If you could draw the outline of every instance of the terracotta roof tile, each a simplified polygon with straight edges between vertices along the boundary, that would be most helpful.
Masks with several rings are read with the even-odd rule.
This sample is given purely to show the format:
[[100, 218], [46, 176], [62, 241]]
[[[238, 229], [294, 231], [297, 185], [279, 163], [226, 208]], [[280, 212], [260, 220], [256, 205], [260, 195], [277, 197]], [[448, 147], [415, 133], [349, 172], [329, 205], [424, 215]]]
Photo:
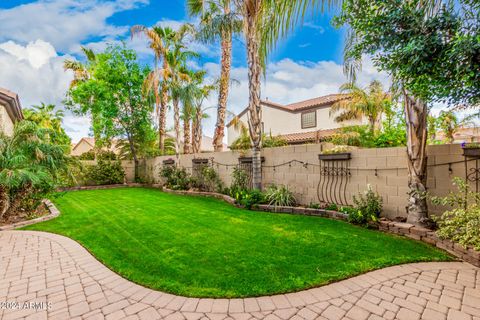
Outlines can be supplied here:
[[338, 129], [325, 129], [327, 130], [322, 130], [306, 132], [302, 132], [282, 135], [278, 136], [285, 140], [288, 144], [297, 143], [314, 142], [321, 141], [330, 136], [334, 134], [337, 130]]
[[286, 107], [291, 110], [296, 111], [312, 107], [316, 107], [319, 106], [332, 104], [337, 102], [341, 100], [347, 99], [349, 96], [348, 94], [331, 94], [329, 95], [323, 96], [294, 103], [288, 104]]

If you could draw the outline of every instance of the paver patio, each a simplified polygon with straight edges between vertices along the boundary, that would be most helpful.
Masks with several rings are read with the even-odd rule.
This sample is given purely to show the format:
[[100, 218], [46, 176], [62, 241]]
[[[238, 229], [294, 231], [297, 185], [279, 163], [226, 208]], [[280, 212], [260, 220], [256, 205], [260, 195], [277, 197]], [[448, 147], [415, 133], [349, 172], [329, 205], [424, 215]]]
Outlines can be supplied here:
[[[76, 242], [63, 236], [43, 232], [25, 231], [1, 231], [0, 237], [0, 319], [6, 319], [120, 319], [124, 318], [133, 319], [255, 319], [427, 319], [480, 320], [480, 269], [463, 262], [419, 263], [395, 266], [372, 272], [325, 286], [294, 293], [267, 297], [236, 299], [206, 299], [186, 298], [148, 289], [124, 279], [110, 270], [98, 261]], [[30, 303], [27, 308], [24, 302]]]

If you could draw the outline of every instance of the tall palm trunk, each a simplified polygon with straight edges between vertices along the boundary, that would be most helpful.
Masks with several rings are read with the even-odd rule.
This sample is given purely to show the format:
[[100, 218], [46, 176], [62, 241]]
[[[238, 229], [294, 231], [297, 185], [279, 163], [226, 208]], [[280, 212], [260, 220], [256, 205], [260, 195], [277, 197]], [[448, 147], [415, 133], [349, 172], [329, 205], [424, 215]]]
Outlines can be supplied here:
[[161, 88], [161, 106], [159, 118], [159, 142], [160, 150], [164, 155], [165, 151], [165, 146], [166, 124], [166, 114], [168, 103], [168, 89], [166, 84], [167, 76], [165, 71], [168, 67], [168, 63], [164, 57], [163, 66], [164, 73], [163, 76], [163, 82]]
[[10, 197], [7, 188], [0, 186], [0, 221], [1, 221], [8, 210], [10, 206]]
[[188, 154], [191, 153], [190, 131], [190, 119], [189, 119], [186, 117], [183, 121], [184, 140], [184, 146], [183, 150], [184, 154]]
[[202, 118], [202, 112], [201, 108], [196, 108], [195, 118], [194, 118], [192, 131], [193, 143], [192, 145], [193, 149], [193, 153], [197, 153], [201, 152], [201, 148], [202, 130], [201, 122]]
[[[232, 36], [231, 32], [223, 32], [222, 37], [221, 46], [222, 50], [221, 65], [221, 72], [219, 92], [217, 114], [217, 119], [213, 143], [215, 151], [223, 151], [223, 142], [225, 127], [225, 119], [229, 87], [232, 56]], [[225, 15], [230, 13], [230, 9], [227, 4], [224, 11]]]
[[261, 125], [262, 111], [260, 101], [260, 87], [261, 63], [259, 53], [259, 46], [257, 16], [259, 9], [260, 1], [251, 1], [246, 18], [246, 31], [247, 53], [249, 84], [249, 103], [248, 107], [249, 113], [249, 129], [252, 142], [252, 185], [254, 189], [262, 190], [262, 181], [261, 157], [260, 153], [261, 149], [261, 136], [262, 138]]
[[427, 163], [426, 151], [427, 135], [427, 123], [428, 109], [426, 103], [420, 99], [412, 97], [404, 90], [406, 124], [407, 130], [407, 146], [408, 178], [409, 196], [407, 208], [408, 217], [407, 222], [412, 223], [417, 225], [421, 225], [425, 223], [428, 216], [428, 210], [426, 197]]
[[174, 118], [175, 141], [175, 149], [176, 157], [178, 158], [180, 150], [180, 115], [179, 104], [179, 100], [176, 96], [173, 100]]

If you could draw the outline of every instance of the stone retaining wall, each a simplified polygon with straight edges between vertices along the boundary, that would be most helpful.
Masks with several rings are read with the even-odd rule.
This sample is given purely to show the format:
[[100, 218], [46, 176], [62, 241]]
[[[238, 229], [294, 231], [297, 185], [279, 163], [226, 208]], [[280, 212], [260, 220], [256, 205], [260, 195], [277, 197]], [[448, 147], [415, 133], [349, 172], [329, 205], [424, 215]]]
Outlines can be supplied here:
[[480, 268], [480, 252], [471, 247], [466, 248], [459, 244], [447, 239], [440, 239], [434, 231], [424, 228], [415, 226], [411, 224], [398, 222], [394, 222], [386, 220], [380, 220], [379, 230], [405, 236], [413, 239], [422, 241], [442, 249], [461, 259], [474, 265]]
[[19, 222], [8, 225], [0, 226], [0, 231], [5, 230], [10, 230], [18, 228], [25, 226], [34, 224], [45, 221], [50, 220], [59, 216], [60, 212], [50, 200], [46, 199], [45, 198], [42, 202], [47, 208], [47, 209], [50, 213], [47, 215], [33, 219]]

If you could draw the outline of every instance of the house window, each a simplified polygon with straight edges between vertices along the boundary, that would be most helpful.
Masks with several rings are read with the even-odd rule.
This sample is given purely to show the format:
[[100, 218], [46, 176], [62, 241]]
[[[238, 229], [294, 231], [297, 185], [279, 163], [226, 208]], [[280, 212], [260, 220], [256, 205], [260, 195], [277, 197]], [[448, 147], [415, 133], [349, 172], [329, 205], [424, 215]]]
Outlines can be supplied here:
[[313, 111], [309, 112], [305, 112], [301, 114], [301, 125], [302, 129], [311, 128], [316, 127], [316, 111]]

